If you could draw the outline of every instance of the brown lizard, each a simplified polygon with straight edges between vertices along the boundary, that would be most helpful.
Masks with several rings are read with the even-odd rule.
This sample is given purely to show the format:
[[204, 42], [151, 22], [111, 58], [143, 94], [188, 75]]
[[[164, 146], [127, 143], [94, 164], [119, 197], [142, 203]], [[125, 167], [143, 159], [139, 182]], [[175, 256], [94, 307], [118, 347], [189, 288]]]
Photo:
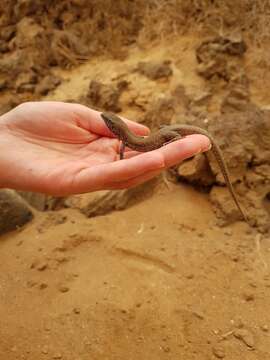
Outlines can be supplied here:
[[146, 137], [138, 136], [131, 132], [124, 121], [114, 114], [105, 112], [107, 113], [100, 113], [106, 125], [115, 136], [121, 141], [120, 150], [120, 159], [124, 159], [124, 154], [125, 146], [127, 146], [131, 149], [141, 152], [145, 152], [157, 149], [171, 142], [179, 139], [184, 136], [194, 134], [201, 134], [207, 136], [211, 142], [212, 146], [211, 149], [218, 163], [224, 177], [227, 186], [236, 205], [245, 221], [248, 222], [247, 218], [242, 210], [229, 177], [229, 172], [221, 150], [211, 135], [205, 130], [196, 126], [181, 124], [170, 125], [162, 127], [160, 130], [153, 133]]

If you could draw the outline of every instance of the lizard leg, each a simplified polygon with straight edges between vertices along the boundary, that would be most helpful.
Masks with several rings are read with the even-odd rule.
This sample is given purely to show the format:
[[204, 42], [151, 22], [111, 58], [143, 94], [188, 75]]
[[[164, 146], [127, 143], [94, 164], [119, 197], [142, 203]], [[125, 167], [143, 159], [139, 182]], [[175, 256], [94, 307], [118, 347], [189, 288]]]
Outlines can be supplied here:
[[124, 159], [124, 155], [125, 145], [123, 141], [121, 141], [120, 146], [119, 152], [120, 156], [120, 160]]

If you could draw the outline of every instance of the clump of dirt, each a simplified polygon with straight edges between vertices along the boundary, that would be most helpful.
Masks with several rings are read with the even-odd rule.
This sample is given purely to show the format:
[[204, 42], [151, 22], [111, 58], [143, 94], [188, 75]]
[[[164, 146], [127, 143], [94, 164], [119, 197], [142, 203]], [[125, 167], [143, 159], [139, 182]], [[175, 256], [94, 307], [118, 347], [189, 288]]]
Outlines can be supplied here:
[[170, 66], [171, 61], [169, 60], [165, 60], [159, 63], [151, 62], [139, 62], [137, 69], [138, 72], [146, 76], [150, 79], [152, 80], [165, 79], [172, 75], [173, 72]]
[[21, 198], [15, 191], [6, 189], [2, 189], [0, 192], [0, 235], [4, 234], [5, 232], [9, 232], [17, 229], [21, 227], [33, 219], [33, 214], [30, 208]]
[[121, 108], [119, 105], [119, 99], [122, 93], [128, 86], [128, 81], [117, 81], [116, 84], [106, 84], [95, 80], [91, 80], [89, 86], [88, 91], [86, 95], [80, 99], [80, 102], [96, 109], [109, 111], [116, 112], [120, 112]]
[[[116, 57], [121, 57], [125, 52], [126, 46], [133, 42], [140, 28], [139, 6], [130, 2], [129, 6], [125, 7], [125, 2], [121, 1], [116, 4], [110, 1], [106, 1], [95, 4], [91, 4], [85, 1], [66, 1], [56, 4], [51, 1], [13, 1], [3, 1], [0, 6], [0, 24], [1, 28], [0, 41], [0, 49], [2, 56], [0, 63], [0, 91], [14, 91], [19, 94], [17, 103], [30, 99], [36, 99], [58, 85], [60, 80], [50, 80], [53, 76], [53, 71], [55, 67], [65, 68], [77, 65], [92, 57], [106, 53]], [[11, 98], [7, 96], [6, 104], [11, 103]], [[37, 85], [41, 82], [46, 82], [42, 85]]]

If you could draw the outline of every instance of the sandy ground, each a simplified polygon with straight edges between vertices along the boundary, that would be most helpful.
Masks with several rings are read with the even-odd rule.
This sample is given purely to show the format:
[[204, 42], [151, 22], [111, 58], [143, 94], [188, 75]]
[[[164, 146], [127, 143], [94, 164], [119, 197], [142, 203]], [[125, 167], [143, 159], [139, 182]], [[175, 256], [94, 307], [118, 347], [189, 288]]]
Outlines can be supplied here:
[[1, 240], [1, 359], [128, 359], [137, 359], [141, 357], [149, 359], [206, 359], [223, 358], [268, 359], [270, 342], [268, 328], [270, 319], [269, 312], [265, 311], [269, 305], [270, 280], [268, 266], [270, 259], [270, 243], [260, 243], [260, 238], [251, 234], [246, 224], [242, 223], [223, 229], [213, 226], [214, 217], [206, 195], [199, 194], [187, 186], [175, 186], [170, 191], [161, 189], [155, 196], [126, 210], [95, 218], [87, 219], [71, 209], [36, 215], [35, 221], [16, 234], [4, 236]]

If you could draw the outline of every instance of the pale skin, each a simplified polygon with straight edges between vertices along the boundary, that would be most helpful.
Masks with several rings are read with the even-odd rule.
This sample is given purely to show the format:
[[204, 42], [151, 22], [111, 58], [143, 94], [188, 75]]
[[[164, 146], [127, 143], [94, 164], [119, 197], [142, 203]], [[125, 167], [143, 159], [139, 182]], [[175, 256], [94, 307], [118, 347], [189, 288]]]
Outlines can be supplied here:
[[[138, 153], [127, 149], [124, 160], [119, 161], [119, 141], [115, 139], [102, 120], [99, 112], [79, 104], [56, 102], [28, 102], [20, 105], [0, 117], [0, 187], [44, 193], [57, 196], [62, 196], [105, 189], [123, 189], [138, 185], [156, 176], [168, 167], [175, 165], [199, 152], [208, 151], [210, 144], [209, 139], [202, 135], [192, 135], [169, 144], [159, 149], [145, 153]], [[149, 129], [132, 121], [126, 120], [131, 131], [142, 136], [147, 136]]]

